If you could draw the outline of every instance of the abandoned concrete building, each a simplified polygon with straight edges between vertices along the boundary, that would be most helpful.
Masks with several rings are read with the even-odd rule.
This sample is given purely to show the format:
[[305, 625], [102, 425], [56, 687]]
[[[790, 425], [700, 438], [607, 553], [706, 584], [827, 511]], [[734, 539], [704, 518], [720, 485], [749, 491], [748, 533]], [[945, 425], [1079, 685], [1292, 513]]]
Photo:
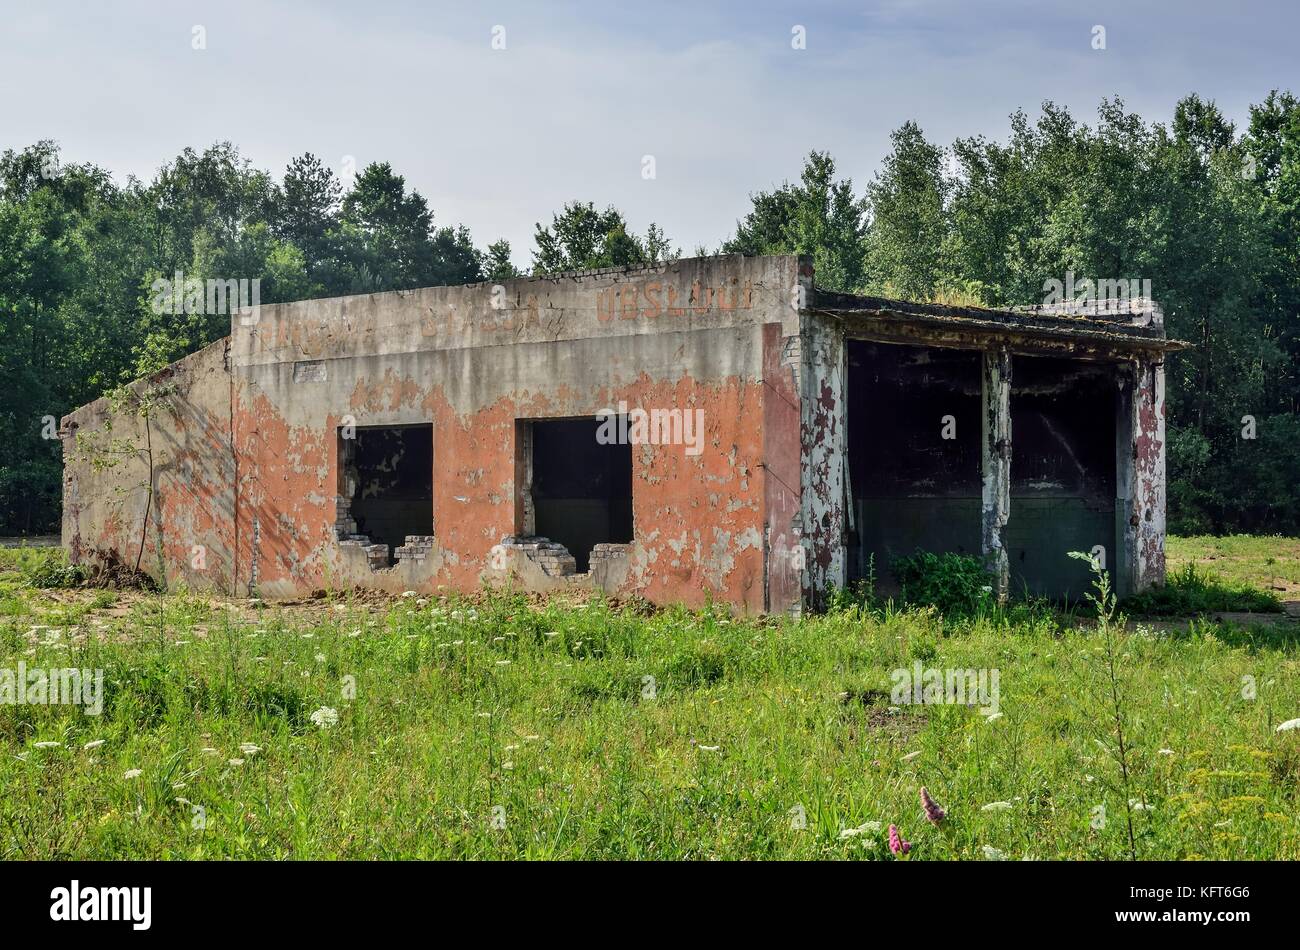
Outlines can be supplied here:
[[744, 613], [801, 611], [829, 590], [871, 575], [887, 590], [890, 559], [922, 549], [983, 556], [999, 592], [1078, 597], [1088, 582], [1087, 565], [1067, 553], [1092, 550], [1104, 558], [1122, 594], [1163, 581], [1165, 516], [1164, 353], [1181, 345], [1166, 339], [1158, 310], [1085, 315], [924, 305], [820, 291], [807, 258], [725, 256], [479, 284], [267, 305], [233, 316], [230, 336], [133, 385], [134, 410], [99, 399], [64, 418], [64, 545], [76, 564], [108, 559], [135, 565], [173, 585], [284, 600], [351, 586], [431, 593], [505, 582], [536, 591], [584, 587], [661, 602], [726, 602]]

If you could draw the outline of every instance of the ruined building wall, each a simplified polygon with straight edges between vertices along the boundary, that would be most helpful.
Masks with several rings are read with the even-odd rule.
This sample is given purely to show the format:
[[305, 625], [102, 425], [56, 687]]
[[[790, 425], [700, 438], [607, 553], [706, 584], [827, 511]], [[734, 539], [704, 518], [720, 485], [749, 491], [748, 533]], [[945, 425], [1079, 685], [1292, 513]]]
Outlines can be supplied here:
[[[544, 589], [573, 585], [522, 545], [498, 547], [503, 539], [529, 533], [519, 420], [593, 418], [601, 409], [640, 408], [703, 414], [699, 455], [680, 444], [632, 445], [634, 540], [594, 557], [592, 576], [575, 582], [659, 600], [699, 604], [711, 597], [750, 611], [791, 608], [802, 578], [795, 558], [769, 559], [771, 541], [797, 546], [799, 516], [798, 311], [791, 304], [796, 257], [696, 259], [638, 271], [616, 271], [263, 306], [254, 319], [233, 321], [228, 372], [211, 387], [188, 386], [178, 400], [204, 426], [172, 435], [195, 454], [206, 444], [209, 472], [162, 514], [176, 521], [175, 539], [165, 546], [166, 573], [203, 586], [273, 597], [301, 596], [321, 587], [359, 585], [394, 590], [474, 589], [512, 573], [529, 588]], [[348, 543], [339, 429], [432, 423], [432, 535], [400, 551], [394, 567], [381, 569], [363, 543]], [[124, 510], [109, 518], [107, 506], [73, 500], [64, 530], [82, 546], [124, 550], [140, 513]], [[207, 525], [206, 513], [219, 571], [192, 578], [180, 565], [181, 543], [193, 523]], [[103, 495], [110, 481], [73, 464], [77, 498]], [[780, 488], [769, 481], [767, 464], [779, 470]], [[82, 425], [103, 423], [92, 411]]]
[[[695, 606], [714, 599], [748, 611], [796, 612], [867, 569], [909, 549], [980, 550], [1001, 593], [1022, 587], [1055, 596], [1079, 592], [1087, 569], [1064, 551], [1102, 546], [1124, 592], [1163, 581], [1165, 480], [1162, 336], [1079, 323], [1045, 333], [1019, 314], [948, 310], [816, 292], [807, 258], [729, 256], [515, 281], [280, 304], [232, 319], [232, 335], [132, 388], [152, 406], [148, 415], [99, 400], [66, 417], [64, 543], [74, 561], [115, 560], [194, 587], [283, 599], [354, 586], [429, 593], [512, 581], [537, 592], [583, 586]], [[590, 463], [589, 496], [571, 494], [575, 452], [569, 451], [565, 493], [544, 490], [564, 441], [603, 412], [666, 414], [677, 422], [676, 441], [644, 440]], [[569, 551], [534, 537], [577, 520]]]

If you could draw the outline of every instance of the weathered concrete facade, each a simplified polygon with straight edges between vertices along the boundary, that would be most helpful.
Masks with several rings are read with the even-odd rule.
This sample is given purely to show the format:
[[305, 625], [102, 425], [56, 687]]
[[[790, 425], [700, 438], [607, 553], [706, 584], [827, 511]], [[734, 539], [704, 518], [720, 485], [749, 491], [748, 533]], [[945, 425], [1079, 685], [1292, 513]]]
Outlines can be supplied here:
[[[850, 408], [856, 355], [911, 367], [915, 354], [936, 349], [967, 351], [983, 366], [977, 377], [944, 390], [982, 405], [976, 455], [946, 456], [976, 481], [975, 534], [1005, 590], [1015, 575], [1005, 533], [1016, 521], [1014, 413], [1016, 362], [1041, 355], [1099, 366], [1117, 401], [1105, 410], [1115, 449], [1109, 483], [1088, 486], [1089, 499], [1113, 486], [1111, 531], [1097, 538], [1130, 589], [1163, 579], [1164, 448], [1162, 354], [1169, 346], [1157, 324], [932, 307], [818, 292], [806, 258], [733, 256], [684, 260], [664, 265], [273, 305], [232, 317], [232, 335], [134, 386], [145, 406], [114, 407], [102, 399], [65, 417], [64, 543], [74, 562], [116, 558], [177, 584], [281, 599], [346, 585], [429, 592], [510, 581], [538, 591], [583, 585], [664, 602], [725, 601], [746, 612], [796, 612], [852, 577], [864, 546], [864, 512], [889, 510], [900, 487], [870, 498], [857, 491], [851, 472], [889, 468], [892, 446], [853, 444], [871, 407]], [[901, 434], [920, 459], [966, 449]], [[1041, 385], [1042, 416], [1059, 403]], [[567, 535], [573, 550], [537, 538]], [[1049, 471], [1060, 453], [1046, 452], [1042, 465]], [[910, 493], [923, 506], [931, 490]]]

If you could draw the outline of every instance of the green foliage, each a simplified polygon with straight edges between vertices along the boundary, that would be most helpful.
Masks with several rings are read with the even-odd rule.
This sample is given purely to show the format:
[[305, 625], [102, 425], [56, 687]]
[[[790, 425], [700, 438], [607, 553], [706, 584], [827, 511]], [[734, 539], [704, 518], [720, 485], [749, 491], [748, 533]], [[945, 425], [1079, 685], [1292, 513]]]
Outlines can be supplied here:
[[899, 585], [901, 601], [908, 605], [932, 605], [945, 615], [969, 617], [990, 612], [994, 606], [996, 598], [992, 592], [992, 576], [977, 557], [948, 552], [940, 554], [918, 550], [914, 555], [893, 559], [891, 571]]
[[343, 200], [341, 216], [346, 261], [354, 272], [354, 293], [463, 283], [477, 280], [480, 275], [479, 257], [465, 228], [434, 227], [432, 214], [424, 198], [416, 191], [407, 191], [404, 178], [394, 173], [389, 163], [371, 163], [357, 177], [352, 189]]
[[502, 239], [489, 245], [483, 259], [482, 272], [483, 280], [502, 281], [524, 276], [523, 272], [517, 269], [511, 260], [511, 248], [508, 240]]
[[825, 608], [828, 613], [840, 613], [858, 610], [871, 610], [876, 604], [874, 592], [869, 584], [864, 579], [842, 587], [832, 583], [827, 590]]
[[554, 215], [551, 226], [536, 225], [533, 271], [536, 275], [572, 270], [648, 264], [675, 259], [680, 253], [670, 249], [670, 243], [660, 228], [651, 223], [644, 239], [630, 232], [624, 216], [612, 206], [599, 212], [591, 202], [584, 203], [575, 201], [566, 204], [561, 212]]
[[867, 272], [870, 278], [869, 289], [902, 299], [923, 300], [931, 298], [942, 281], [944, 247], [948, 234], [948, 195], [953, 185], [943, 174], [944, 151], [927, 142], [916, 123], [908, 122], [892, 134], [893, 150], [868, 190], [872, 219], [867, 241]]
[[28, 581], [32, 587], [43, 588], [71, 588], [81, 586], [87, 579], [86, 569], [79, 565], [71, 565], [64, 563], [59, 563], [54, 559], [46, 559], [28, 574]]
[[1129, 597], [1125, 602], [1125, 609], [1131, 614], [1155, 616], [1191, 616], [1217, 612], [1252, 612], [1281, 613], [1282, 605], [1278, 597], [1270, 591], [1261, 590], [1244, 583], [1227, 581], [1213, 573], [1199, 568], [1195, 563], [1190, 562], [1168, 576], [1166, 584]]
[[85, 569], [79, 566], [69, 565], [62, 549], [55, 547], [23, 547], [0, 552], [0, 573], [11, 570], [20, 577], [22, 583], [31, 588], [46, 589], [74, 588], [83, 585], [88, 578]]
[[854, 197], [851, 179], [835, 181], [835, 163], [829, 154], [813, 150], [806, 158], [799, 185], [784, 183], [774, 191], [751, 194], [753, 210], [737, 224], [736, 234], [722, 246], [722, 253], [763, 254], [802, 254], [812, 256], [818, 285], [826, 290], [852, 291], [862, 283], [866, 214], [865, 202]]
[[[1118, 601], [1111, 585], [1110, 573], [1102, 568], [1100, 560], [1088, 552], [1071, 551], [1070, 557], [1088, 562], [1093, 576], [1093, 590], [1085, 596], [1094, 605], [1101, 646], [1095, 651], [1099, 656], [1097, 661], [1076, 664], [1076, 671], [1082, 666], [1084, 688], [1093, 693], [1092, 702], [1106, 710], [1106, 718], [1092, 724], [1096, 743], [1117, 765], [1118, 773], [1114, 781], [1103, 781], [1102, 786], [1120, 797], [1125, 818], [1129, 860], [1138, 860], [1138, 849], [1134, 818], [1135, 810], [1147, 807], [1147, 803], [1133, 797], [1139, 777], [1133, 752], [1131, 730], [1132, 717], [1129, 710], [1131, 679], [1122, 662], [1131, 655], [1124, 652], [1128, 644], [1124, 616], [1118, 613]], [[1104, 826], [1105, 808], [1099, 816]]]
[[874, 553], [868, 560], [867, 575], [851, 584], [841, 587], [832, 583], [827, 591], [825, 609], [830, 613], [839, 613], [851, 611], [870, 611], [878, 606], [875, 589], [876, 579]]

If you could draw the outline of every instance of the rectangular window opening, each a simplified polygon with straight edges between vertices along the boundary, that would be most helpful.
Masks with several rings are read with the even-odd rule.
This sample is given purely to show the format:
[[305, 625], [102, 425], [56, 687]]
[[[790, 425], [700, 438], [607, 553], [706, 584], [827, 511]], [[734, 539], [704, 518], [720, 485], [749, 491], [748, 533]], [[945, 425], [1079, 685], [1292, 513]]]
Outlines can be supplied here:
[[[578, 573], [589, 571], [591, 550], [599, 543], [630, 543], [633, 539], [632, 488], [632, 447], [629, 442], [605, 444], [597, 437], [602, 422], [594, 418], [520, 421], [521, 451], [529, 453], [521, 472], [524, 483], [518, 502], [521, 507], [517, 520], [528, 532], [564, 545], [575, 560]], [[614, 431], [627, 431], [623, 425]]]
[[373, 544], [387, 546], [390, 564], [394, 549], [403, 545], [408, 536], [431, 536], [433, 532], [433, 452], [431, 423], [399, 426], [356, 427], [351, 437], [346, 436], [349, 430], [340, 430], [339, 453], [339, 511], [340, 533], [347, 536], [363, 536]]

